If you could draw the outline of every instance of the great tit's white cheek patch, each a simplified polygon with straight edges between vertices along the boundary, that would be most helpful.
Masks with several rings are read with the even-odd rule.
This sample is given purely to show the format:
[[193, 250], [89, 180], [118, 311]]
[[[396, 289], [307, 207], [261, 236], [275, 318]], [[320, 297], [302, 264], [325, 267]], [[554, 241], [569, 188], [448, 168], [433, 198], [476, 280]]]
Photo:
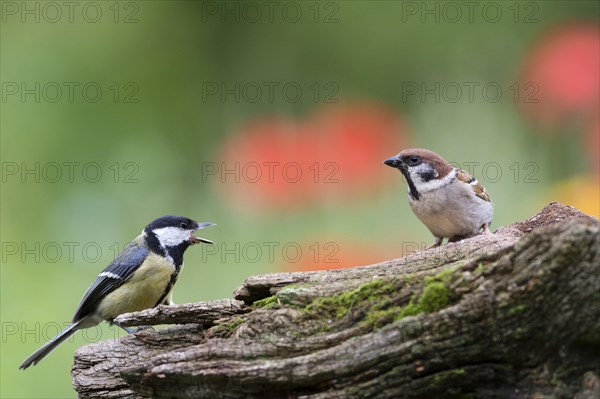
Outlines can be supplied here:
[[172, 247], [177, 246], [186, 241], [189, 241], [190, 236], [193, 232], [193, 230], [184, 230], [176, 227], [167, 227], [156, 229], [153, 232], [157, 237], [162, 247]]

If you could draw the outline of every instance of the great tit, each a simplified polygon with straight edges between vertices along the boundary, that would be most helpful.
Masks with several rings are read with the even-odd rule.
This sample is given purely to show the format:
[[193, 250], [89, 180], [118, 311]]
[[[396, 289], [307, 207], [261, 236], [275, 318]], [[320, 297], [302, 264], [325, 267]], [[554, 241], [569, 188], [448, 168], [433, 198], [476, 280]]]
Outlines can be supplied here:
[[121, 327], [113, 321], [120, 314], [151, 308], [161, 304], [172, 305], [172, 289], [183, 266], [183, 254], [188, 247], [197, 243], [214, 244], [210, 240], [196, 237], [193, 231], [215, 225], [211, 223], [198, 223], [188, 218], [175, 216], [163, 216], [153, 221], [144, 228], [141, 234], [130, 243], [98, 276], [83, 296], [69, 326], [23, 361], [19, 368], [24, 369], [37, 363], [78, 330], [95, 326], [104, 320]]

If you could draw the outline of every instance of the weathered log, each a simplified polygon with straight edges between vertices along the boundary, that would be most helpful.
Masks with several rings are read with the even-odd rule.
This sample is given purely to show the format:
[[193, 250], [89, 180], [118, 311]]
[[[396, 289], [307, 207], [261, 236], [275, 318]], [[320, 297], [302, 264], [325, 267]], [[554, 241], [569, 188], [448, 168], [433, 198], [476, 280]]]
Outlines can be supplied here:
[[155, 397], [160, 398], [420, 398], [454, 397], [517, 398], [598, 398], [600, 393], [600, 246], [600, 222], [566, 205], [552, 203], [529, 220], [498, 229], [494, 234], [484, 235], [375, 265], [330, 271], [270, 274], [250, 277], [234, 292], [235, 299], [164, 307], [121, 316], [118, 321], [125, 325], [180, 323], [167, 329], [147, 329], [125, 337], [82, 347], [77, 351], [72, 374], [74, 386], [81, 398]]

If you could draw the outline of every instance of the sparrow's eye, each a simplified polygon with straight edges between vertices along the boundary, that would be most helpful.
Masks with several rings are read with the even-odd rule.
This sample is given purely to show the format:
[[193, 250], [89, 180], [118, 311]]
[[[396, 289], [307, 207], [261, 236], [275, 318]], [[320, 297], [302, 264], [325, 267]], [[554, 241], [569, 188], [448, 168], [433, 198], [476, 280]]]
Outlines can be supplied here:
[[410, 163], [413, 164], [414, 164], [418, 163], [419, 159], [418, 157], [414, 156], [413, 155], [410, 159]]
[[182, 222], [180, 225], [180, 226], [182, 229], [186, 229], [188, 228], [188, 224], [186, 222]]

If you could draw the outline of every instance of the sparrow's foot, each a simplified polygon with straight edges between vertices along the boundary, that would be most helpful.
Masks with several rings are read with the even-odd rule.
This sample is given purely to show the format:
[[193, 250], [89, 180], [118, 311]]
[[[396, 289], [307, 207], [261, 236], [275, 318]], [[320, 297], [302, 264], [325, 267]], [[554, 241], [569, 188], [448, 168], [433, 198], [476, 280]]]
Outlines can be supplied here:
[[434, 248], [439, 247], [442, 243], [443, 238], [435, 237], [435, 242], [431, 245], [426, 248], [426, 250]]
[[448, 243], [453, 243], [461, 241], [468, 237], [462, 236], [454, 236], [449, 238]]
[[488, 224], [486, 223], [482, 225], [482, 230], [481, 234], [492, 234], [491, 230], [489, 228]]

